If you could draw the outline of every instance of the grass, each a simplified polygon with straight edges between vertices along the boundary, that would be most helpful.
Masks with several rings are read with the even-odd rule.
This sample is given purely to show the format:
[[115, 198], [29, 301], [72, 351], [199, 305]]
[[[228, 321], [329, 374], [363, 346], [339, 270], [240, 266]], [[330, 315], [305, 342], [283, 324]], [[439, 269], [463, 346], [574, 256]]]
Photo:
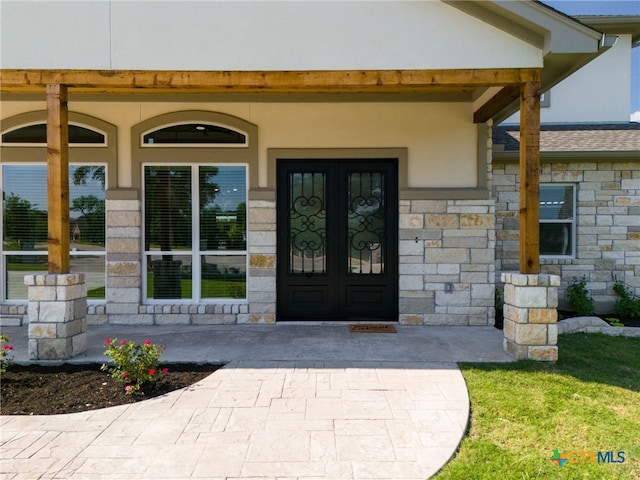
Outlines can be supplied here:
[[[479, 479], [491, 480], [566, 479], [640, 479], [640, 339], [596, 335], [575, 334], [559, 336], [560, 357], [558, 363], [520, 362], [508, 364], [460, 364], [469, 391], [472, 411], [469, 430], [453, 460], [434, 478], [438, 480]], [[588, 452], [613, 452], [613, 459], [617, 459], [618, 452], [624, 451], [624, 463], [597, 462], [597, 456]], [[555, 448], [571, 459], [561, 467], [550, 460]]]
[[[211, 298], [217, 298], [240, 299], [245, 298], [246, 294], [246, 280], [212, 279], [201, 279], [201, 297], [206, 299]], [[180, 279], [181, 295], [181, 299], [188, 299], [192, 298], [192, 279]], [[152, 298], [154, 290], [154, 278], [152, 274], [147, 275], [147, 286], [148, 298]]]

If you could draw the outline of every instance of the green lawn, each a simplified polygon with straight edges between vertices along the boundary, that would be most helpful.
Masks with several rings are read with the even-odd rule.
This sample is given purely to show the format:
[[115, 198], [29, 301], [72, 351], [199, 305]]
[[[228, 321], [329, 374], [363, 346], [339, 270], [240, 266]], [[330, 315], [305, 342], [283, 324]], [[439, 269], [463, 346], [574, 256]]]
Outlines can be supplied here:
[[[231, 280], [222, 278], [220, 279], [203, 279], [201, 282], [201, 298], [218, 298], [241, 299], [246, 297], [246, 280]], [[181, 278], [180, 282], [181, 296], [182, 299], [188, 299], [192, 298], [192, 279]], [[152, 298], [154, 290], [154, 278], [153, 274], [147, 274], [147, 286], [148, 298]]]
[[[640, 479], [640, 340], [591, 334], [560, 335], [559, 342], [560, 357], [558, 363], [519, 362], [508, 364], [460, 364], [469, 391], [472, 411], [469, 429], [456, 456], [435, 478], [439, 480], [480, 479], [519, 479]], [[599, 450], [603, 455], [612, 451], [612, 459], [620, 459], [617, 454], [623, 450], [624, 462], [596, 462]], [[561, 467], [550, 459], [556, 449], [570, 459]]]

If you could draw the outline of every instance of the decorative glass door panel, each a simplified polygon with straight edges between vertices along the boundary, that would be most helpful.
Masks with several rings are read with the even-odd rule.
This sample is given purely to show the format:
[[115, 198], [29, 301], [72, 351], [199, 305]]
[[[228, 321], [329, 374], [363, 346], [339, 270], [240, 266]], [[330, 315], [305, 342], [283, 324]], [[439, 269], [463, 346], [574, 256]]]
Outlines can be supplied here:
[[290, 260], [289, 264], [290, 274], [321, 274], [326, 273], [326, 173], [289, 173], [289, 191], [290, 192], [289, 209]]
[[386, 176], [384, 172], [348, 173], [348, 221], [347, 242], [349, 250], [347, 260], [348, 274], [384, 274], [384, 253], [386, 246], [385, 238], [386, 234], [385, 201], [384, 197]]
[[278, 228], [277, 297], [278, 320], [355, 320], [397, 320], [397, 169], [395, 160], [376, 160], [283, 160], [278, 163], [278, 199], [277, 214]]

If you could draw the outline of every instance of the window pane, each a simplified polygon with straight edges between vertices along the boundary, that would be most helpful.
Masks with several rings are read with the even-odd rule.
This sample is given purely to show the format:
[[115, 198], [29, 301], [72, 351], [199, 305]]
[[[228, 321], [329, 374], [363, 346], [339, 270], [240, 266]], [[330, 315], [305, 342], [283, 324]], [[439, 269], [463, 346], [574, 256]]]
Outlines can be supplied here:
[[191, 256], [164, 255], [164, 256], [155, 255], [147, 257], [147, 298], [154, 299], [187, 299], [192, 298], [192, 267]]
[[[3, 245], [5, 250], [39, 251], [47, 251], [47, 214], [48, 208], [47, 185], [47, 165], [4, 165], [2, 169], [3, 209]], [[70, 217], [70, 237], [72, 250], [104, 251], [105, 243], [105, 203], [104, 186], [105, 168], [101, 166], [69, 166]]]
[[200, 226], [200, 251], [232, 250], [239, 251], [246, 251], [246, 169], [242, 166], [200, 166], [199, 170]]
[[10, 300], [20, 300], [28, 298], [27, 287], [24, 283], [24, 276], [30, 274], [43, 274], [48, 272], [48, 261], [46, 255], [8, 255], [5, 257], [6, 265], [6, 298]]
[[385, 206], [385, 200], [383, 194], [385, 190], [385, 174], [376, 172], [364, 173], [348, 173], [348, 200], [349, 204], [347, 241], [349, 246], [349, 251], [347, 268], [349, 274], [379, 274], [384, 272], [385, 245], [384, 241], [386, 230], [384, 210]]
[[288, 178], [290, 194], [289, 205], [289, 225], [290, 273], [311, 274], [324, 274], [327, 269], [325, 250], [326, 244], [326, 195], [326, 173], [309, 173], [290, 173]]
[[22, 250], [26, 251], [39, 250], [47, 250], [47, 171], [45, 165], [4, 165], [2, 169], [3, 209], [3, 246], [5, 250]]
[[554, 186], [550, 185], [540, 186], [540, 219], [545, 220], [558, 219], [567, 220], [573, 218], [573, 194], [574, 190], [572, 186], [562, 185]]
[[[2, 135], [2, 143], [7, 144], [11, 143], [24, 144], [46, 144], [46, 123], [31, 125], [10, 131]], [[105, 135], [87, 128], [70, 124], [69, 127], [69, 144], [106, 144]]]
[[221, 126], [205, 124], [181, 124], [160, 129], [143, 136], [143, 144], [246, 144], [246, 136], [241, 133]]
[[105, 256], [80, 255], [71, 255], [70, 260], [70, 273], [84, 273], [87, 290], [87, 298], [90, 300], [101, 299], [105, 298]]
[[104, 191], [105, 175], [105, 168], [101, 166], [69, 166], [70, 180], [69, 179], [70, 200], [70, 238], [72, 251], [93, 251], [98, 250], [103, 251], [105, 247], [105, 195]]
[[234, 298], [241, 299], [246, 297], [246, 258], [244, 255], [240, 256], [224, 255], [205, 255], [201, 257], [202, 270], [201, 275], [201, 294], [202, 298]]
[[540, 255], [573, 255], [572, 248], [572, 236], [573, 224], [569, 223], [540, 223]]
[[181, 250], [191, 250], [192, 242], [192, 212], [191, 167], [163, 166], [145, 166], [145, 251], [156, 250], [164, 251]]

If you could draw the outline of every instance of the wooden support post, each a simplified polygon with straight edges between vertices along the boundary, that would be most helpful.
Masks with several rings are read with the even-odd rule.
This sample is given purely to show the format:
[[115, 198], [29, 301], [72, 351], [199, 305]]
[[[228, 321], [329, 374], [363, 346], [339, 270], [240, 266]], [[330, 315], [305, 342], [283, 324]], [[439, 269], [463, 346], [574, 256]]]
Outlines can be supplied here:
[[64, 274], [70, 272], [69, 244], [69, 186], [68, 123], [67, 86], [59, 84], [47, 84], [46, 88], [47, 110], [47, 154], [48, 176], [48, 274]]
[[520, 204], [519, 221], [519, 268], [521, 274], [536, 274], [540, 272], [539, 251], [539, 193], [540, 159], [539, 145], [540, 135], [540, 82], [528, 82], [522, 84], [520, 99], [520, 183], [519, 200]]

